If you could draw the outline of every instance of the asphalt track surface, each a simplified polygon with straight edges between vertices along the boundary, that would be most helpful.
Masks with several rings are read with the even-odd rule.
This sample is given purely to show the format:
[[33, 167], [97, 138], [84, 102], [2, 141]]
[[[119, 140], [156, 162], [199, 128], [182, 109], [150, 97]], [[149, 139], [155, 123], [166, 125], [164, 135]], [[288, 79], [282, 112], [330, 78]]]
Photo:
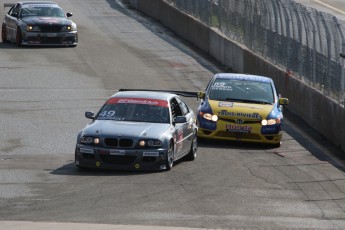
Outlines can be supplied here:
[[309, 7], [311, 7], [316, 9], [319, 11], [334, 15], [335, 16], [339, 19], [345, 21], [345, 5], [343, 0], [295, 0], [295, 2], [297, 2]]
[[[282, 147], [276, 149], [260, 145], [219, 142], [200, 143], [197, 158], [194, 162], [180, 161], [169, 172], [128, 172], [91, 170], [86, 172], [77, 170], [74, 165], [73, 158], [77, 132], [89, 121], [83, 117], [86, 110], [96, 111], [107, 98], [120, 88], [146, 88], [196, 91], [203, 90], [212, 75], [225, 69], [152, 19], [112, 0], [59, 0], [60, 5], [67, 11], [75, 13], [72, 19], [78, 23], [80, 42], [76, 48], [19, 48], [12, 44], [0, 44], [0, 201], [0, 228], [13, 230], [26, 229], [183, 229], [191, 228], [234, 229], [345, 229], [345, 179], [343, 162], [339, 157], [342, 153], [286, 110], [285, 129]], [[196, 111], [198, 101], [187, 99]]]

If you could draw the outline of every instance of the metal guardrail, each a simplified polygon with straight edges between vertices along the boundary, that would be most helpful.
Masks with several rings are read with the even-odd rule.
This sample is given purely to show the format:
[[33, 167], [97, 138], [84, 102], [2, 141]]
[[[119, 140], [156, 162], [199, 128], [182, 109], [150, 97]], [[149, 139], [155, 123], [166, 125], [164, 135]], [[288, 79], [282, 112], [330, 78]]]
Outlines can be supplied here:
[[232, 40], [236, 41], [244, 45], [250, 50], [268, 60], [278, 66], [292, 72], [294, 76], [300, 79], [309, 85], [319, 90], [324, 94], [336, 100], [344, 106], [345, 88], [345, 61], [339, 54], [345, 54], [345, 22], [340, 21], [334, 16], [326, 13], [320, 12], [315, 9], [304, 6], [291, 0], [236, 0], [165, 0], [180, 10], [197, 18], [211, 27], [215, 27]]

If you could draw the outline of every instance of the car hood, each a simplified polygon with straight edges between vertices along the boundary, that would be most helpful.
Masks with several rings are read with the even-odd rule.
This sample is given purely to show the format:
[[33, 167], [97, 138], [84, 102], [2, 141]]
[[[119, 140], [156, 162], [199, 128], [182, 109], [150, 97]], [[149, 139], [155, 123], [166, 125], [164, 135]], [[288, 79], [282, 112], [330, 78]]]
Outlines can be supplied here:
[[83, 135], [104, 136], [128, 137], [149, 138], [158, 138], [170, 128], [170, 124], [153, 123], [137, 122], [114, 121], [108, 120], [97, 120], [87, 126], [83, 131]]
[[70, 25], [72, 24], [70, 20], [65, 18], [49, 17], [26, 17], [28, 18], [24, 18], [21, 20], [27, 24], [34, 25], [48, 25], [46, 24], [53, 25]]
[[209, 100], [210, 106], [212, 109], [213, 114], [217, 114], [219, 118], [229, 118], [249, 120], [254, 120], [252, 121], [266, 119], [268, 116], [272, 111], [276, 105], [274, 104], [265, 104], [245, 103], [231, 102], [217, 101]]

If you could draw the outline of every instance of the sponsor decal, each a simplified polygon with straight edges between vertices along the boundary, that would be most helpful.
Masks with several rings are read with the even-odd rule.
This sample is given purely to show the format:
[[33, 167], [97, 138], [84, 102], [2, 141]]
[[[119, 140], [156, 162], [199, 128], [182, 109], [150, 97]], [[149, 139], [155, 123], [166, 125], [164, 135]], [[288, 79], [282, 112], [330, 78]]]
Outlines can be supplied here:
[[252, 129], [252, 127], [250, 126], [243, 126], [239, 125], [227, 124], [226, 127], [226, 131], [233, 132], [247, 133], [251, 133]]
[[111, 149], [110, 151], [110, 155], [114, 155], [123, 156], [125, 155], [125, 150], [123, 150]]
[[264, 77], [257, 76], [253, 76], [247, 75], [245, 77], [242, 75], [221, 75], [219, 76], [218, 77], [218, 78], [223, 79], [241, 80], [253, 81], [262, 82], [269, 82], [269, 79]]
[[219, 102], [218, 107], [227, 107], [232, 108], [234, 105], [234, 103], [232, 102]]
[[114, 110], [106, 110], [104, 111], [98, 115], [99, 117], [99, 119], [109, 119], [113, 120], [120, 121], [124, 120], [125, 118], [120, 116], [116, 116], [116, 111]]
[[52, 4], [46, 3], [48, 4], [43, 4], [39, 3], [41, 4], [29, 4], [28, 3], [27, 8], [32, 8], [39, 7], [37, 8], [44, 7], [54, 7], [55, 5], [56, 4]]
[[81, 148], [80, 147], [80, 151], [79, 149], [80, 153], [86, 153], [93, 154], [94, 152], [94, 150], [93, 149]]
[[212, 90], [227, 91], [232, 91], [232, 86], [226, 85], [226, 83], [224, 82], [215, 82], [211, 87]]
[[98, 167], [102, 164], [98, 161], [96, 163], [97, 168]]
[[235, 112], [230, 112], [226, 110], [220, 110], [222, 111], [218, 112], [218, 115], [221, 116], [237, 117], [241, 117], [250, 119], [254, 119], [261, 120], [262, 118], [259, 113], [251, 113]]
[[154, 156], [155, 157], [159, 156], [159, 152], [143, 152], [143, 156]]
[[164, 100], [153, 99], [143, 98], [112, 98], [107, 101], [107, 104], [115, 104], [119, 103], [128, 104], [138, 104], [151, 105], [155, 106], [168, 107], [168, 102]]
[[140, 167], [140, 165], [139, 164], [135, 164], [134, 168], [135, 167], [137, 169], [141, 168]]

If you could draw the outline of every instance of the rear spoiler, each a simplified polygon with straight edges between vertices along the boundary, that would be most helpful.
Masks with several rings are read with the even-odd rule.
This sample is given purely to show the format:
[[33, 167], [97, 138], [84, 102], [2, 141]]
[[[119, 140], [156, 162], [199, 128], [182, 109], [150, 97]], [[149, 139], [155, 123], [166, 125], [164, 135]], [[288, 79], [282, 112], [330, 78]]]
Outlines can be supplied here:
[[15, 5], [15, 3], [4, 3], [4, 9], [7, 8], [9, 8]]
[[203, 92], [192, 92], [182, 91], [166, 90], [156, 90], [140, 89], [121, 89], [123, 88], [119, 89], [120, 93], [122, 91], [138, 91], [155, 92], [163, 92], [170, 93], [185, 97], [191, 97], [200, 98], [200, 94]]

